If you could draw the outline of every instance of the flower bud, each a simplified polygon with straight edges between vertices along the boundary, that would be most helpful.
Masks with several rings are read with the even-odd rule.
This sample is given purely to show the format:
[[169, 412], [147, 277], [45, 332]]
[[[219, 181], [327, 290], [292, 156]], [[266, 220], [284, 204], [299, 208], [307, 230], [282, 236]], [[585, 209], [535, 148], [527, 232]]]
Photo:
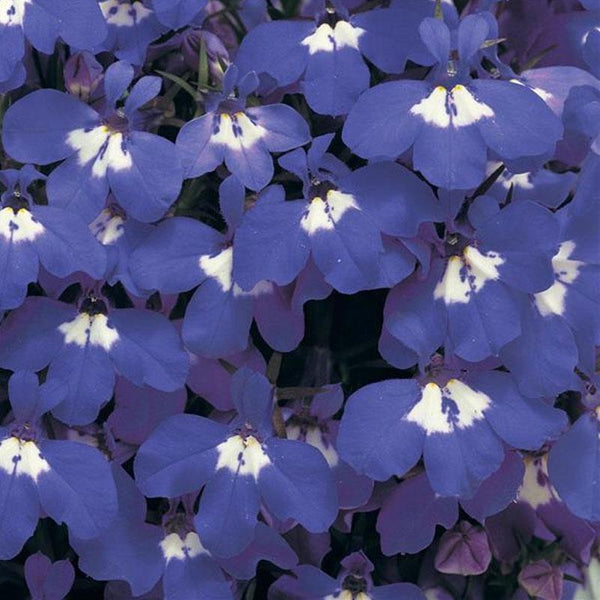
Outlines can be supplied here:
[[487, 535], [483, 529], [472, 525], [466, 521], [461, 521], [455, 530], [448, 531], [441, 537], [435, 560], [435, 566], [438, 571], [449, 574], [465, 575], [477, 575], [485, 572], [491, 561], [491, 552]]
[[84, 101], [87, 102], [97, 87], [102, 78], [103, 68], [91, 53], [87, 52], [80, 52], [71, 56], [67, 61], [64, 67], [64, 72], [65, 86], [70, 93]]
[[530, 596], [543, 600], [558, 600], [562, 597], [563, 581], [563, 574], [561, 570], [558, 566], [554, 566], [544, 560], [539, 560], [526, 565], [519, 574], [518, 579], [520, 585]]

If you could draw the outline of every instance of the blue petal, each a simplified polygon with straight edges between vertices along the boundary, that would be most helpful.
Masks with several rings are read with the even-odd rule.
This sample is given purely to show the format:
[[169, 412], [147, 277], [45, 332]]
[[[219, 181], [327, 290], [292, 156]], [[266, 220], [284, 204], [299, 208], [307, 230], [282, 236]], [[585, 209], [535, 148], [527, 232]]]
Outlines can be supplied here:
[[297, 521], [312, 533], [326, 531], [337, 515], [338, 503], [336, 487], [328, 465], [320, 451], [304, 442], [272, 438], [264, 445], [271, 464], [262, 469], [259, 475], [258, 484], [261, 495], [268, 510], [279, 520], [291, 518]]
[[195, 522], [199, 535], [209, 551], [218, 556], [227, 558], [239, 554], [250, 544], [254, 535], [260, 503], [259, 493], [256, 481], [252, 475], [244, 475], [237, 472], [233, 472], [227, 468], [221, 468], [213, 475], [204, 488]]
[[228, 434], [228, 428], [224, 425], [193, 415], [174, 415], [161, 423], [146, 442], [140, 448], [135, 458], [134, 467], [136, 482], [141, 490], [147, 495], [152, 497], [157, 496], [174, 497], [200, 489], [214, 473], [217, 460], [216, 446], [225, 440]]
[[82, 538], [91, 538], [96, 536], [115, 518], [117, 511], [117, 500], [116, 489], [109, 464], [98, 450], [77, 442], [53, 440], [44, 440], [40, 446], [41, 453], [52, 468], [40, 476], [38, 483], [40, 502], [45, 512], [59, 523], [65, 522], [74, 534]]
[[[254, 28], [244, 37], [236, 55], [236, 64], [242, 74], [251, 71], [268, 74], [276, 81], [279, 87], [283, 87], [295, 82], [300, 78], [305, 69], [308, 55], [307, 48], [300, 43], [315, 29], [314, 23], [309, 21], [291, 21], [281, 20], [262, 24]], [[281, 56], [285, 56], [285, 60], [281, 60]]]
[[382, 157], [395, 159], [412, 145], [422, 125], [422, 121], [410, 114], [410, 108], [427, 95], [429, 87], [427, 83], [418, 81], [403, 81], [401, 82], [390, 82], [378, 85], [364, 92], [359, 98], [347, 117], [342, 133], [343, 142], [354, 152], [364, 158]]
[[581, 416], [568, 432], [559, 439], [550, 451], [548, 465], [550, 478], [559, 495], [573, 513], [582, 518], [595, 522], [600, 521], [600, 428], [597, 417], [593, 414], [589, 413]]
[[337, 444], [341, 458], [357, 470], [377, 480], [385, 480], [394, 475], [401, 476], [416, 464], [422, 453], [424, 432], [415, 424], [403, 419], [419, 397], [419, 389], [415, 380], [389, 380], [365, 386], [350, 396], [346, 404], [340, 427]]
[[94, 110], [72, 96], [50, 89], [43, 89], [34, 92], [22, 98], [10, 107], [4, 116], [2, 135], [4, 149], [13, 158], [23, 163], [48, 164], [65, 158], [74, 153], [73, 149], [67, 142], [67, 135], [74, 130], [92, 128], [100, 124], [100, 117]]
[[33, 533], [40, 517], [40, 505], [35, 483], [30, 477], [7, 473], [0, 468], [0, 559], [5, 560], [14, 558], [21, 550], [24, 544]]
[[556, 409], [539, 399], [529, 399], [522, 396], [519, 392], [512, 378], [507, 373], [493, 372], [474, 374], [470, 379], [476, 387], [493, 399], [493, 404], [486, 414], [488, 421], [492, 427], [501, 438], [513, 447], [528, 450], [536, 450], [549, 440], [554, 439], [564, 430], [567, 424], [566, 414], [562, 410]]
[[563, 132], [561, 121], [556, 117], [540, 97], [525, 86], [505, 81], [477, 79], [470, 84], [474, 89], [479, 100], [489, 105], [495, 113], [494, 119], [481, 119], [477, 125], [486, 143], [502, 159], [515, 159], [528, 156], [536, 156], [553, 152], [556, 142], [561, 139]]
[[214, 254], [223, 238], [219, 232], [196, 220], [183, 217], [174, 217], [166, 220], [155, 228], [145, 241], [131, 254], [130, 263], [133, 278], [141, 288], [149, 290], [158, 290], [165, 293], [176, 293], [192, 289], [206, 278], [199, 266], [199, 256]]
[[143, 222], [152, 222], [162, 217], [177, 198], [181, 189], [183, 173], [173, 142], [149, 133], [136, 131], [131, 133], [126, 144], [126, 151], [131, 155], [132, 167], [117, 170], [109, 168], [108, 176], [112, 191], [120, 205], [133, 217]]
[[110, 349], [110, 356], [119, 372], [138, 386], [146, 384], [163, 391], [173, 391], [183, 386], [189, 370], [189, 356], [183, 348], [179, 334], [169, 320], [161, 314], [148, 310], [126, 309], [112, 311], [109, 321], [119, 334], [119, 341]]
[[259, 281], [270, 280], [279, 285], [287, 285], [295, 278], [308, 260], [309, 250], [308, 237], [300, 222], [307, 205], [304, 200], [286, 202], [282, 187], [272, 185], [263, 192], [254, 206], [246, 212], [235, 236], [234, 277], [242, 289], [251, 290]]

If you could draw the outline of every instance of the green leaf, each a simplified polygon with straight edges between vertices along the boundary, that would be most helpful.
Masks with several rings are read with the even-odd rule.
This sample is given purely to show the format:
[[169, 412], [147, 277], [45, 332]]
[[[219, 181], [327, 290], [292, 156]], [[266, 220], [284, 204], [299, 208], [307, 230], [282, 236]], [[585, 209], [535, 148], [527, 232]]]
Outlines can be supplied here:
[[173, 74], [159, 70], [155, 70], [159, 75], [171, 81], [177, 85], [186, 92], [196, 101], [198, 100], [198, 94], [196, 90], [185, 80]]

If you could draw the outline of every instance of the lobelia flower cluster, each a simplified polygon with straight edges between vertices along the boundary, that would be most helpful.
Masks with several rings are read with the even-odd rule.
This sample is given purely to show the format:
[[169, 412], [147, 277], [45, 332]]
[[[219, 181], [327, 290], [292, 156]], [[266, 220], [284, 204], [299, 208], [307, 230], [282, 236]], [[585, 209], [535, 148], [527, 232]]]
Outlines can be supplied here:
[[600, 600], [600, 132], [600, 2], [596, 0], [241, 0], [0, 0], [0, 594], [1, 598], [142, 600]]

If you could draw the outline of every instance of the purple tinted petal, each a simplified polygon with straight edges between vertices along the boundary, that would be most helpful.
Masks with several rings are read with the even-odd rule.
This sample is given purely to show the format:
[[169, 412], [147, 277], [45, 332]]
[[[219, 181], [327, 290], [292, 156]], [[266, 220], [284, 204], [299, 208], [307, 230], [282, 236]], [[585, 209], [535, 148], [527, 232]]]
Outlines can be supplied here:
[[424, 473], [403, 481], [385, 500], [377, 521], [377, 530], [380, 534], [382, 551], [389, 556], [402, 552], [416, 553], [427, 547], [434, 538], [436, 525], [440, 524], [447, 528], [453, 526], [458, 517], [458, 504], [455, 498], [441, 498], [433, 492]]

